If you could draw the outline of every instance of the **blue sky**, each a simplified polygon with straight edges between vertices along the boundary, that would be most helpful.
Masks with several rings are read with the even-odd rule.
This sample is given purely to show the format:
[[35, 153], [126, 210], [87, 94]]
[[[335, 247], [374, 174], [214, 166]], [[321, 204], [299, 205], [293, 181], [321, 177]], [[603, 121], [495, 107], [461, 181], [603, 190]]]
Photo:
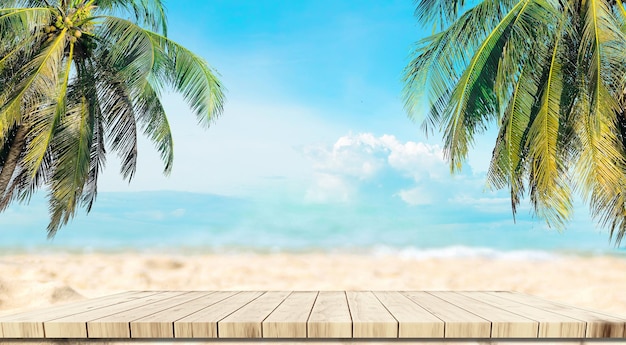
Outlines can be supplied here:
[[[164, 178], [158, 154], [148, 141], [140, 141], [138, 172], [130, 185], [119, 177], [119, 162], [111, 156], [100, 184], [101, 197], [90, 217], [82, 216], [59, 236], [62, 243], [64, 233], [82, 233], [89, 227], [106, 232], [106, 224], [133, 227], [141, 223], [148, 229], [177, 226], [184, 214], [188, 228], [205, 229], [212, 220], [197, 209], [195, 196], [137, 193], [150, 191], [189, 192], [235, 198], [232, 210], [210, 214], [220, 220], [229, 212], [232, 219], [223, 221], [234, 229], [256, 229], [260, 226], [233, 222], [234, 218], [253, 213], [252, 220], [267, 228], [298, 229], [302, 220], [287, 217], [276, 223], [287, 209], [303, 218], [310, 209], [311, 228], [317, 226], [314, 219], [327, 219], [327, 229], [363, 227], [377, 218], [383, 226], [398, 228], [461, 229], [466, 244], [481, 245], [481, 238], [489, 237], [502, 248], [514, 246], [506, 231], [531, 232], [540, 229], [547, 231], [542, 223], [532, 219], [528, 203], [522, 204], [517, 226], [512, 221], [509, 200], [504, 191], [488, 191], [484, 180], [496, 133], [487, 133], [476, 142], [462, 174], [451, 176], [442, 154], [439, 134], [426, 139], [417, 124], [406, 117], [401, 100], [402, 74], [414, 43], [429, 34], [413, 17], [413, 0], [297, 0], [228, 0], [194, 1], [167, 1], [170, 37], [203, 57], [218, 71], [228, 91], [223, 115], [209, 129], [199, 128], [194, 116], [178, 94], [166, 94], [163, 99], [173, 131], [175, 146], [175, 160], [172, 175]], [[584, 207], [578, 206], [574, 220], [564, 235], [553, 235], [549, 247], [559, 247], [560, 240], [572, 247], [585, 242], [609, 249], [608, 234], [592, 226]], [[0, 226], [27, 224], [43, 236], [46, 219], [45, 204], [41, 202], [31, 207], [12, 207], [0, 220]], [[146, 202], [119, 203], [126, 198], [121, 193], [136, 193], [135, 201], [144, 198]], [[206, 209], [222, 203], [223, 199], [208, 198]], [[592, 237], [575, 235], [581, 232], [588, 233]], [[532, 236], [523, 241], [538, 241]]]
[[[102, 183], [102, 190], [118, 191], [167, 189], [235, 195], [253, 193], [275, 183], [292, 188], [302, 188], [316, 178], [316, 163], [306, 154], [312, 147], [331, 146], [344, 136], [372, 135], [376, 137], [392, 134], [401, 143], [426, 141], [417, 124], [408, 119], [403, 110], [400, 96], [402, 87], [402, 71], [408, 60], [413, 43], [428, 34], [417, 25], [413, 15], [412, 0], [387, 1], [189, 1], [168, 3], [170, 36], [207, 59], [220, 73], [228, 91], [224, 114], [209, 130], [199, 129], [193, 116], [177, 95], [166, 95], [165, 102], [175, 136], [176, 160], [173, 174], [168, 178], [161, 177], [156, 152], [146, 143], [141, 147], [139, 174], [130, 186], [121, 181], [111, 163]], [[469, 160], [475, 171], [484, 170], [488, 159], [489, 146], [480, 145]], [[431, 138], [428, 144], [437, 145], [439, 138]]]
[[[489, 210], [483, 217], [486, 222], [511, 218], [507, 193], [485, 191], [484, 182], [495, 133], [487, 133], [477, 141], [463, 172], [451, 177], [441, 154], [439, 135], [425, 138], [417, 123], [410, 120], [403, 111], [401, 95], [403, 70], [409, 60], [413, 44], [430, 33], [430, 28], [421, 27], [413, 15], [413, 0], [369, 1], [357, 0], [260, 1], [238, 0], [172, 2], [168, 3], [170, 36], [207, 59], [221, 74], [228, 91], [224, 114], [209, 130], [199, 129], [193, 116], [177, 95], [168, 95], [165, 100], [174, 131], [176, 155], [173, 175], [162, 177], [156, 152], [147, 144], [141, 147], [138, 175], [130, 186], [120, 179], [115, 168], [110, 165], [102, 182], [102, 191], [129, 191], [168, 190], [198, 192], [259, 199], [285, 198], [296, 203], [357, 203], [369, 198], [401, 200], [416, 211], [425, 206], [439, 208], [439, 213], [466, 212], [470, 219], [477, 210]], [[523, 205], [520, 212], [523, 216], [529, 213], [528, 205]], [[586, 217], [586, 209], [577, 212]]]

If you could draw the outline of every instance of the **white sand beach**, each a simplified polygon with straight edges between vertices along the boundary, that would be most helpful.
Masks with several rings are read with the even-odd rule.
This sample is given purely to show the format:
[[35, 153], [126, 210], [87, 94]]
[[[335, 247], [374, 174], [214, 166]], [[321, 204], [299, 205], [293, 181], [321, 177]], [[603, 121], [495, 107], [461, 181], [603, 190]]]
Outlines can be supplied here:
[[305, 254], [236, 254], [203, 255], [166, 255], [127, 253], [113, 254], [56, 254], [0, 255], [0, 315], [74, 300], [103, 296], [127, 290], [318, 290], [513, 290], [589, 308], [602, 310], [626, 316], [626, 259], [606, 256], [586, 257], [569, 256], [543, 260], [486, 259], [482, 258], [430, 259], [408, 259], [393, 255], [379, 256], [313, 253]]

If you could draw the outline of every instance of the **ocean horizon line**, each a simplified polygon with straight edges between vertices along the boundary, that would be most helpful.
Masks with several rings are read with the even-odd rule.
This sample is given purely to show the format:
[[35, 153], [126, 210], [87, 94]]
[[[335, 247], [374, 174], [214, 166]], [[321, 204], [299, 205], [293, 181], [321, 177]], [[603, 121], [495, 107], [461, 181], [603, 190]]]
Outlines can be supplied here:
[[373, 199], [351, 204], [305, 204], [279, 198], [271, 202], [198, 193], [174, 192], [148, 192], [144, 193], [102, 193], [100, 200], [89, 215], [80, 214], [51, 240], [46, 239], [46, 227], [48, 220], [46, 201], [42, 198], [34, 198], [30, 205], [19, 205], [9, 208], [0, 220], [0, 252], [15, 251], [124, 251], [158, 250], [204, 252], [301, 252], [320, 251], [373, 252], [377, 248], [392, 248], [386, 251], [400, 251], [407, 247], [409, 252], [451, 247], [486, 248], [504, 252], [531, 250], [550, 252], [599, 253], [622, 253], [610, 241], [607, 233], [599, 230], [587, 219], [574, 220], [568, 228], [560, 232], [549, 228], [541, 221], [519, 214], [515, 223], [508, 211], [496, 209], [472, 212], [470, 217], [460, 214], [454, 209], [436, 212], [429, 206], [409, 206], [383, 199]]

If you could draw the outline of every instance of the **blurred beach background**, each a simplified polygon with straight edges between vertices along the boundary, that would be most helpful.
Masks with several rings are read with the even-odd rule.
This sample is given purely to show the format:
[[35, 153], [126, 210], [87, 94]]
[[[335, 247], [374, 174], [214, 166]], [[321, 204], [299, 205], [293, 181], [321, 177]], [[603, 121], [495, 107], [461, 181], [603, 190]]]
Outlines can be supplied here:
[[[80, 216], [51, 241], [45, 240], [46, 205], [43, 199], [33, 200], [30, 206], [13, 207], [0, 220], [0, 313], [9, 312], [90, 297], [96, 297], [127, 290], [256, 290], [310, 289], [334, 290], [515, 290], [585, 307], [626, 314], [626, 254], [608, 242], [608, 234], [595, 229], [589, 220], [580, 220], [561, 234], [529, 216], [521, 217], [514, 224], [503, 200], [501, 213], [470, 211], [450, 205], [446, 208], [406, 206], [396, 196], [374, 201], [323, 205], [271, 200], [256, 200], [179, 192], [141, 192], [137, 193], [103, 193], [90, 216]], [[490, 222], [482, 217], [502, 219]]]
[[179, 95], [165, 94], [163, 102], [171, 123], [176, 148], [173, 174], [164, 178], [158, 154], [145, 140], [140, 141], [138, 171], [131, 184], [118, 177], [119, 161], [109, 155], [96, 204], [88, 216], [82, 212], [52, 240], [45, 239], [48, 216], [45, 192], [35, 195], [29, 205], [14, 205], [0, 215], [0, 314], [130, 290], [180, 289], [185, 290], [317, 289], [328, 290], [514, 290], [581, 306], [626, 315], [626, 252], [610, 242], [607, 231], [595, 226], [581, 200], [576, 200], [574, 217], [562, 233], [533, 218], [528, 200], [523, 201], [514, 222], [507, 191], [492, 191], [484, 185], [496, 131], [490, 128], [474, 145], [462, 172], [451, 177], [437, 134], [427, 137], [406, 116], [401, 102], [402, 72], [414, 43], [432, 32], [417, 25], [412, 0], [373, 1], [203, 1], [169, 2], [169, 36], [208, 60], [221, 74], [229, 93], [223, 116], [208, 130], [201, 129]]

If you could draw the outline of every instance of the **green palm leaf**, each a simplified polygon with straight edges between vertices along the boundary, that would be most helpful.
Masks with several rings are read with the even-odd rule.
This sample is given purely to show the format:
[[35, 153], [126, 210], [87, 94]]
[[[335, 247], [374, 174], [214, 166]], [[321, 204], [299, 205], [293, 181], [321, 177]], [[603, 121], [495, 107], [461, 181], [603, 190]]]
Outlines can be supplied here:
[[444, 136], [445, 152], [450, 161], [452, 170], [460, 170], [462, 162], [466, 155], [473, 136], [477, 129], [477, 124], [482, 122], [482, 118], [488, 118], [494, 115], [494, 100], [489, 98], [482, 98], [480, 102], [475, 102], [477, 93], [483, 97], [496, 97], [493, 93], [493, 82], [495, 78], [495, 65], [500, 58], [503, 46], [511, 29], [511, 24], [515, 23], [516, 19], [522, 15], [528, 7], [530, 0], [520, 0], [516, 6], [512, 8], [483, 42], [474, 55], [468, 67], [457, 84], [451, 96], [450, 105], [446, 115], [448, 119]]
[[169, 123], [164, 109], [158, 97], [156, 92], [149, 82], [147, 83], [142, 94], [137, 98], [136, 105], [137, 120], [141, 126], [146, 136], [152, 140], [160, 154], [164, 164], [164, 173], [169, 176], [173, 166], [174, 154], [173, 139]]
[[90, 156], [93, 137], [93, 122], [91, 117], [89, 101], [83, 96], [78, 104], [72, 106], [56, 134], [55, 139], [56, 165], [52, 179], [50, 195], [51, 221], [48, 227], [48, 236], [53, 237], [61, 225], [65, 225], [75, 213], [78, 201], [80, 201], [90, 168]]
[[551, 55], [545, 70], [545, 81], [537, 113], [530, 125], [527, 144], [531, 170], [530, 177], [531, 199], [538, 215], [545, 219], [549, 224], [562, 228], [567, 221], [572, 208], [571, 198], [567, 178], [567, 172], [558, 154], [557, 145], [560, 134], [561, 101], [563, 93], [562, 72], [563, 47], [562, 38], [564, 30], [565, 18], [562, 18], [561, 23], [555, 31], [555, 40], [551, 49]]
[[158, 61], [164, 61], [162, 65], [153, 65], [160, 68], [153, 71], [156, 78], [169, 84], [183, 96], [197, 116], [199, 122], [207, 126], [211, 124], [223, 110], [224, 97], [222, 85], [213, 69], [201, 58], [182, 46], [163, 36], [153, 33], [148, 33], [155, 46], [160, 48], [155, 51], [159, 54]]
[[[610, 235], [618, 244], [626, 234], [626, 102], [626, 13], [621, 1], [594, 0], [578, 1], [530, 0], [496, 7], [488, 0], [482, 2], [457, 18], [453, 18], [455, 2], [424, 0], [418, 3], [418, 9], [426, 14], [420, 18], [426, 21], [443, 20], [440, 14], [446, 12], [451, 24], [424, 41], [406, 70], [404, 97], [409, 116], [414, 117], [426, 107], [420, 104], [424, 95], [428, 98], [429, 110], [427, 129], [442, 124], [446, 155], [454, 172], [460, 168], [475, 135], [494, 123], [500, 127], [488, 173], [488, 186], [495, 189], [509, 187], [513, 214], [528, 192], [536, 215], [546, 220], [548, 225], [563, 229], [572, 213], [571, 190], [576, 190], [584, 197], [595, 219], [610, 230]], [[485, 23], [497, 22], [476, 47], [468, 43], [488, 26], [467, 26], [467, 16], [483, 5], [507, 10], [483, 13]], [[469, 62], [466, 55], [449, 53], [447, 49], [457, 43], [472, 55]]]
[[140, 25], [146, 25], [150, 30], [167, 35], [167, 21], [165, 9], [163, 2], [159, 0], [97, 0], [93, 3], [99, 8], [98, 12], [108, 13], [111, 10], [122, 10], [131, 13], [134, 17], [135, 21]]
[[54, 97], [50, 97], [52, 103], [46, 106], [38, 112], [36, 117], [34, 117], [29, 121], [32, 126], [28, 135], [32, 138], [27, 147], [27, 152], [24, 158], [24, 163], [28, 168], [33, 178], [40, 169], [45, 155], [48, 150], [56, 129], [66, 111], [67, 92], [70, 72], [70, 68], [73, 52], [73, 45], [70, 44], [70, 52], [66, 62], [67, 66], [62, 70], [63, 58], [63, 53], [65, 48], [66, 38], [62, 32], [51, 46], [53, 49], [51, 56], [50, 63], [47, 68], [40, 71], [42, 77], [35, 79], [39, 85], [35, 85], [42, 93], [49, 92], [53, 92]]
[[[42, 52], [23, 67], [17, 77], [19, 81], [15, 87], [7, 88], [0, 92], [0, 138], [4, 136], [14, 126], [22, 120], [22, 109], [25, 108], [39, 114], [50, 108], [42, 103], [43, 97], [52, 90], [56, 91], [59, 65], [63, 57], [64, 43], [65, 37], [59, 34], [59, 37], [46, 47]], [[21, 78], [23, 74], [27, 78]]]
[[222, 112], [223, 88], [214, 71], [203, 59], [167, 38], [165, 9], [162, 0], [2, 0], [0, 4], [0, 91], [0, 211], [16, 200], [27, 202], [39, 188], [48, 188], [51, 219], [47, 232], [51, 237], [74, 216], [79, 205], [91, 210], [97, 196], [99, 176], [105, 166], [107, 149], [115, 151], [122, 159], [121, 174], [130, 181], [136, 171], [138, 128], [154, 143], [164, 162], [166, 175], [172, 170], [174, 152], [172, 136], [168, 120], [160, 100], [162, 89], [169, 87], [182, 93], [202, 123], [209, 124]]

